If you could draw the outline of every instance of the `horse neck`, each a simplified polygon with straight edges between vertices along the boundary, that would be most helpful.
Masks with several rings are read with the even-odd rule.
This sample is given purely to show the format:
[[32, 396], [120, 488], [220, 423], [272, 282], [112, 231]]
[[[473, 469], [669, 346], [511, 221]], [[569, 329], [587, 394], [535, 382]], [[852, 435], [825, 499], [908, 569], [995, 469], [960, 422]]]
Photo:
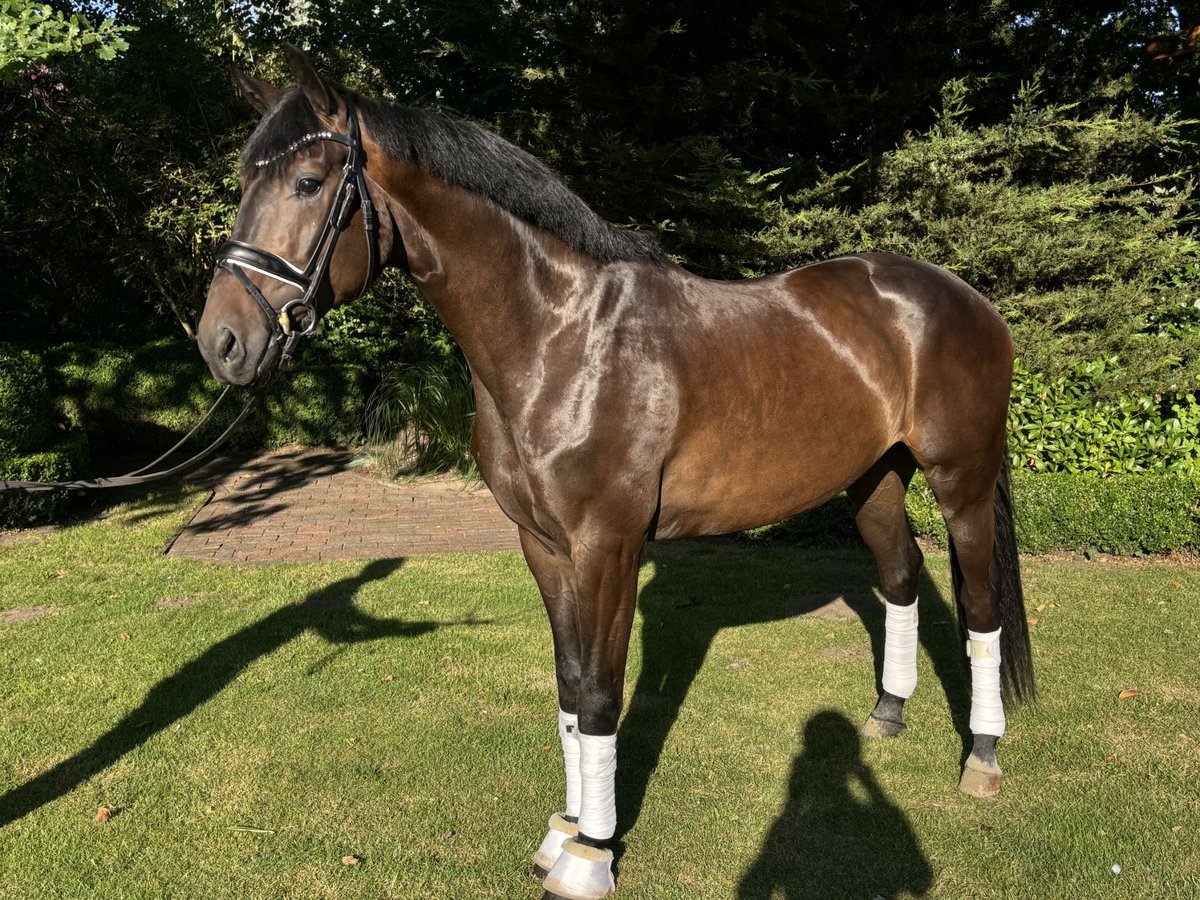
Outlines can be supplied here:
[[593, 279], [602, 264], [566, 245], [561, 239], [520, 220], [486, 198], [449, 184], [411, 163], [391, 159], [372, 179], [384, 189], [397, 238], [391, 256], [400, 262], [406, 257], [410, 274], [463, 351], [475, 377], [501, 404], [505, 395], [519, 396], [529, 373], [538, 367], [548, 334], [561, 324], [565, 309], [581, 296], [581, 287]]

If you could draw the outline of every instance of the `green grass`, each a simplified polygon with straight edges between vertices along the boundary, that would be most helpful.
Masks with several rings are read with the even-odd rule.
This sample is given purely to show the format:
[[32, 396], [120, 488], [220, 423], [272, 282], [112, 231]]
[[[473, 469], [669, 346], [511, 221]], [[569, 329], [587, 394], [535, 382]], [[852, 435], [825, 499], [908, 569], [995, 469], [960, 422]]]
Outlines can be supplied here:
[[[39, 604], [53, 613], [0, 628], [0, 822], [0, 897], [538, 898], [541, 890], [524, 872], [561, 791], [549, 631], [532, 582], [518, 553], [331, 564], [222, 567], [165, 557], [158, 551], [200, 501], [197, 494], [167, 494], [120, 507], [108, 518], [0, 547], [0, 611]], [[957, 792], [967, 689], [949, 611], [946, 557], [933, 555], [922, 588], [921, 686], [908, 708], [909, 732], [896, 741], [861, 745], [853, 730], [873, 705], [878, 616], [846, 620], [794, 615], [798, 603], [815, 596], [869, 596], [874, 566], [864, 553], [713, 544], [655, 545], [645, 566], [629, 669], [619, 780], [625, 848], [619, 894], [627, 898], [890, 897], [926, 889], [934, 897], [1182, 897], [1200, 894], [1200, 682], [1197, 678], [1200, 571], [1194, 564], [1031, 558], [1024, 563], [1042, 702], [1011, 712], [1000, 755], [1007, 772], [1002, 795], [987, 803]], [[107, 824], [92, 821], [101, 803], [120, 810]]]

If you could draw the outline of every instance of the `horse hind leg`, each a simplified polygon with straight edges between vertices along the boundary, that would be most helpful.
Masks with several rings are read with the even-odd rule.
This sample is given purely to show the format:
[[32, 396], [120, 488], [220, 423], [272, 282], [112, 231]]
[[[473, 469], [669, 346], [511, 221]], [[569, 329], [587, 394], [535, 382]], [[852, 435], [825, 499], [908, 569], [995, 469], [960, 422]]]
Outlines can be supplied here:
[[970, 725], [974, 743], [961, 777], [960, 788], [964, 793], [987, 798], [999, 793], [1002, 771], [997, 760], [996, 745], [1007, 729], [1001, 688], [1003, 680], [1013, 700], [1032, 699], [1034, 692], [1029, 643], [1008, 491], [1008, 470], [1001, 458], [994, 469], [984, 476], [977, 467], [957, 470], [938, 465], [926, 470], [926, 477], [944, 515], [951, 541], [951, 570], [970, 664], [972, 685]]
[[847, 491], [855, 510], [856, 526], [876, 558], [885, 604], [885, 636], [880, 695], [875, 708], [860, 732], [864, 738], [896, 737], [906, 728], [902, 706], [915, 690], [917, 679], [916, 659], [918, 642], [917, 581], [923, 558], [912, 533], [905, 510], [904, 497], [915, 467], [911, 454], [901, 445], [896, 445]]

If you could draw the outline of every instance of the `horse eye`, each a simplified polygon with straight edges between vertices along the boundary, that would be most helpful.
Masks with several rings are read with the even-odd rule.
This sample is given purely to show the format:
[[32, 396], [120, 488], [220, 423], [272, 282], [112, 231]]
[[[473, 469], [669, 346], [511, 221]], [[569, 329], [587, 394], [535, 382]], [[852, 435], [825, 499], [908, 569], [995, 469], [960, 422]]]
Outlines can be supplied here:
[[316, 193], [321, 187], [321, 181], [314, 177], [309, 176], [300, 178], [297, 183], [296, 188], [298, 193], [306, 195], [311, 195]]

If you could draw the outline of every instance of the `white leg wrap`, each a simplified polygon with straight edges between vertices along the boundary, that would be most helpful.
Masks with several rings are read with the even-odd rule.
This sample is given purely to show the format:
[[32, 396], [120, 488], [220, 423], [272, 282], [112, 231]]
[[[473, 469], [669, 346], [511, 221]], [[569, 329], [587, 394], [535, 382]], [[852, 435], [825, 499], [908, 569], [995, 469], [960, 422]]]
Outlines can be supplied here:
[[885, 625], [885, 640], [882, 679], [882, 687], [888, 693], [903, 699], [910, 698], [917, 684], [918, 604], [915, 600], [908, 606], [899, 606], [889, 602], [885, 603], [886, 616]]
[[970, 728], [973, 734], [982, 734], [1002, 737], [1005, 732], [1005, 721], [1000, 688], [1000, 639], [1001, 629], [992, 632], [980, 633], [968, 630], [967, 652], [971, 663], [972, 697], [970, 720]]
[[577, 818], [580, 813], [581, 792], [580, 751], [578, 736], [578, 722], [576, 714], [566, 713], [559, 709], [558, 728], [564, 758], [566, 782], [566, 815]]
[[615, 781], [616, 765], [616, 734], [597, 736], [578, 733], [580, 752], [580, 772], [582, 777], [581, 806], [578, 825], [580, 834], [596, 840], [604, 840], [614, 836], [616, 825]]

